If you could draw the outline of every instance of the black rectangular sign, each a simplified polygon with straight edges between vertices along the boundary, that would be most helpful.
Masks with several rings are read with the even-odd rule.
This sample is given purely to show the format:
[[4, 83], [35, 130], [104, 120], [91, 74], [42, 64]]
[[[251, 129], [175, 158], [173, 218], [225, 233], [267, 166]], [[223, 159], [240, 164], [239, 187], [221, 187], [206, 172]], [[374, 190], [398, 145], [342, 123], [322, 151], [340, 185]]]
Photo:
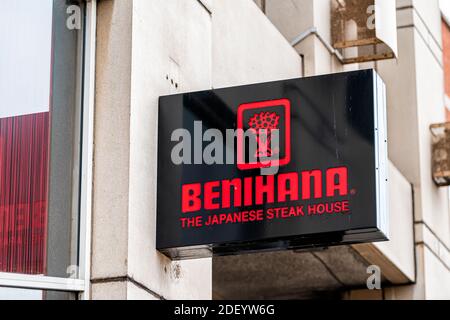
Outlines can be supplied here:
[[173, 259], [181, 259], [269, 250], [292, 249], [387, 240], [387, 163], [385, 101], [385, 87], [379, 76], [372, 70], [360, 71], [242, 86], [160, 97], [159, 106], [157, 208], [157, 249]]

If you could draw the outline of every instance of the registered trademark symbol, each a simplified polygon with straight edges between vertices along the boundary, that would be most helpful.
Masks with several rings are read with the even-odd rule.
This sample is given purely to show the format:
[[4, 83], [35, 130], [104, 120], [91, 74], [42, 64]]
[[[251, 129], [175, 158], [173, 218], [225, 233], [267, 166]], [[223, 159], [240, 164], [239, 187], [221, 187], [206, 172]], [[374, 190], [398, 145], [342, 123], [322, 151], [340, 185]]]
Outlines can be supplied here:
[[356, 189], [351, 189], [350, 192], [351, 195], [356, 195], [357, 192]]

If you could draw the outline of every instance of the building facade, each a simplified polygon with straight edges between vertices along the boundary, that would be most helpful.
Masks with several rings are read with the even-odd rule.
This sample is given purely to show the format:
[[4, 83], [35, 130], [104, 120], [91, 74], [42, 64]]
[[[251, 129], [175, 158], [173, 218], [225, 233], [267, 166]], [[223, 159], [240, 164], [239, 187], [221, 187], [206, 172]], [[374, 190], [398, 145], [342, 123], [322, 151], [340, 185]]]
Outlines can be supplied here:
[[[37, 5], [31, 0], [8, 1], [0, 16], [0, 34], [5, 40], [0, 53], [0, 298], [69, 299], [238, 299], [450, 299], [450, 194], [447, 187], [439, 187], [433, 180], [433, 136], [429, 126], [446, 122], [448, 118], [450, 26], [441, 13], [438, 0], [397, 0], [393, 10], [385, 1], [299, 0], [102, 0], [78, 1], [47, 0]], [[173, 261], [156, 250], [156, 222], [158, 99], [163, 95], [342, 72], [370, 68], [376, 70], [386, 84], [389, 174], [390, 241], [307, 250], [287, 251]], [[375, 10], [392, 12], [381, 22], [393, 28], [388, 41], [393, 53], [361, 58], [368, 49], [339, 48], [335, 39], [336, 29], [334, 11], [336, 4], [356, 12], [353, 31], [359, 35], [370, 19]], [[381, 271], [381, 289], [368, 290], [367, 280], [374, 265]], [[380, 42], [368, 46], [378, 52]]]

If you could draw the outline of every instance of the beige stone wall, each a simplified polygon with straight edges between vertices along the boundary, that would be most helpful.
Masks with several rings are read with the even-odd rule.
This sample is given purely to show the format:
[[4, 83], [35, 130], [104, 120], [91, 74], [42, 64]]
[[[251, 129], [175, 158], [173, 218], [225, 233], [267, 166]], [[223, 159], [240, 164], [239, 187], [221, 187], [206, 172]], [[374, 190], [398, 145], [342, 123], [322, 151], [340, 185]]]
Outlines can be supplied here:
[[[385, 275], [394, 275], [394, 279], [402, 279], [394, 274], [399, 271], [411, 281], [415, 281], [415, 285], [394, 287], [385, 290], [385, 298], [450, 298], [450, 270], [449, 249], [450, 225], [448, 188], [436, 188], [431, 178], [431, 140], [428, 125], [445, 121], [443, 95], [444, 91], [443, 82], [442, 52], [440, 16], [438, 0], [427, 1], [419, 0], [397, 0], [397, 15], [399, 58], [375, 63], [358, 64], [342, 66], [329, 52], [318, 36], [331, 43], [329, 32], [329, 0], [299, 0], [282, 2], [275, 0], [266, 0], [266, 12], [269, 18], [289, 41], [299, 34], [311, 28], [316, 28], [318, 34], [311, 35], [295, 47], [299, 54], [304, 56], [306, 76], [352, 69], [373, 68], [380, 74], [387, 86], [387, 100], [389, 157], [392, 163], [390, 184], [391, 239], [389, 243], [375, 244], [373, 248], [364, 247], [360, 252], [368, 261], [382, 265], [388, 260], [388, 264], [385, 268]], [[368, 297], [368, 293], [359, 291], [349, 294], [346, 298]], [[408, 184], [413, 188], [414, 202], [408, 189]], [[380, 297], [384, 296], [371, 293], [370, 297]]]
[[444, 97], [444, 76], [442, 60], [442, 41], [438, 0], [426, 1], [414, 0], [416, 1], [398, 1], [397, 6], [399, 41], [399, 60], [378, 63], [379, 72], [393, 89], [388, 98], [390, 106], [388, 117], [390, 135], [394, 141], [390, 147], [391, 160], [414, 186], [414, 209], [417, 280], [415, 286], [389, 289], [387, 298], [414, 298], [437, 299], [450, 298], [450, 264], [449, 255], [450, 225], [448, 188], [437, 188], [431, 177], [431, 135], [428, 127], [434, 123], [445, 122]]
[[98, 21], [93, 202], [92, 261], [92, 298], [144, 299], [211, 298], [211, 259], [172, 262], [155, 250], [157, 101], [160, 95], [327, 73], [371, 67], [376, 69], [387, 85], [389, 157], [391, 161], [391, 242], [366, 247], [360, 252], [370, 262], [383, 264], [386, 276], [393, 282], [411, 284], [386, 288], [382, 292], [352, 291], [345, 298], [367, 297], [392, 299], [413, 298], [450, 298], [450, 236], [449, 197], [447, 188], [436, 188], [431, 179], [431, 142], [428, 127], [432, 123], [445, 121], [440, 17], [437, 0], [397, 0], [399, 59], [380, 62], [342, 66], [316, 35], [311, 35], [292, 49], [290, 42], [299, 34], [314, 26], [324, 41], [330, 41], [329, 0], [295, 0], [291, 1], [265, 0], [265, 15], [252, 0], [219, 1], [215, 0], [100, 0], [98, 4]]
[[[131, 77], [131, 10], [131, 3], [124, 1], [99, 1], [98, 8], [96, 74], [94, 147], [93, 188], [92, 257], [91, 276], [95, 281], [127, 275], [128, 215], [129, 182], [130, 122], [129, 113]], [[92, 298], [96, 297], [98, 292], [103, 292], [104, 284], [94, 284], [92, 288]], [[116, 288], [108, 293], [112, 296], [118, 295], [118, 289]], [[121, 284], [115, 283], [115, 288]]]
[[104, 0], [99, 2], [98, 13], [95, 137], [92, 267], [92, 299], [211, 299], [211, 259], [172, 262], [155, 249], [156, 229], [157, 119], [159, 96], [163, 95], [232, 85], [297, 77], [301, 76], [301, 58], [251, 0], [234, 1], [194, 0]]

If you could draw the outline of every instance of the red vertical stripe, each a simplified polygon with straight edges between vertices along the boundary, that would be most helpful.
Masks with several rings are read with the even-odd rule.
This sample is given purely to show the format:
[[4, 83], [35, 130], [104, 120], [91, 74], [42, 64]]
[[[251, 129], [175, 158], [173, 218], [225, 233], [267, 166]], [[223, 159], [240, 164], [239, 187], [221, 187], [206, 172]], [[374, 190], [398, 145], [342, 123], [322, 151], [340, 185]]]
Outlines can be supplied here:
[[46, 267], [46, 236], [47, 228], [49, 141], [49, 112], [36, 114], [0, 119], [0, 271], [33, 274], [44, 274]]

